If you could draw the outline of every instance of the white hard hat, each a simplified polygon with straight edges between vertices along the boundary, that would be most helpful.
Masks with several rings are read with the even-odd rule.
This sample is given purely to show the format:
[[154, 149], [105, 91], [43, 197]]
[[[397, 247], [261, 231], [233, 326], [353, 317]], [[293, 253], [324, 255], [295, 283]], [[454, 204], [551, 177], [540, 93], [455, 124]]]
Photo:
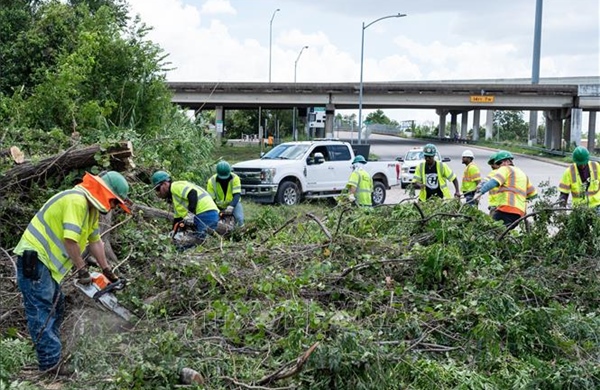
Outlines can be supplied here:
[[467, 157], [474, 158], [474, 155], [472, 151], [470, 150], [466, 150], [462, 153], [462, 157]]

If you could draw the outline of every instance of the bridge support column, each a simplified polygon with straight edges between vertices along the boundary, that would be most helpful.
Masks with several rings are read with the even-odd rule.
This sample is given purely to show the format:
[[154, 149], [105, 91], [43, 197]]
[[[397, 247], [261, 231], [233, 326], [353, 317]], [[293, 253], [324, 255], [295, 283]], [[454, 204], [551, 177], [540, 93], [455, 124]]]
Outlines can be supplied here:
[[493, 137], [493, 128], [494, 110], [487, 110], [486, 125], [485, 139], [490, 141]]
[[223, 106], [216, 106], [215, 109], [215, 120], [216, 138], [219, 145], [220, 143], [223, 135], [224, 129], [224, 119], [225, 115], [224, 111], [225, 111]]
[[443, 139], [445, 136], [446, 116], [448, 112], [447, 110], [439, 109], [437, 109], [436, 112], [439, 116], [439, 118], [438, 137]]
[[528, 144], [530, 146], [535, 146], [537, 143], [537, 126], [538, 112], [536, 111], [530, 111], [529, 131]]
[[472, 137], [473, 141], [477, 141], [479, 140], [480, 120], [480, 110], [476, 108], [473, 112], [473, 133]]
[[588, 133], [588, 140], [587, 147], [590, 152], [593, 152], [596, 146], [595, 144], [595, 140], [596, 134], [595, 135], [596, 119], [596, 111], [591, 111], [589, 112]]
[[334, 104], [330, 103], [326, 105], [326, 110], [325, 131], [325, 138], [334, 138], [334, 129], [333, 131], [334, 126], [334, 122], [335, 108]]
[[461, 113], [461, 134], [460, 138], [464, 140], [468, 139], [468, 111], [465, 111]]
[[547, 126], [545, 139], [546, 143], [545, 147], [549, 149], [558, 150], [562, 150], [562, 121], [569, 116], [569, 109], [559, 109], [557, 110], [553, 110], [545, 111], [544, 116], [545, 114]]
[[571, 108], [571, 120], [569, 124], [570, 126], [570, 136], [569, 138], [570, 146], [574, 147], [581, 145], [582, 131], [582, 108]]
[[451, 116], [450, 133], [451, 138], [453, 139], [457, 137], [457, 118], [458, 112], [456, 111], [450, 111]]

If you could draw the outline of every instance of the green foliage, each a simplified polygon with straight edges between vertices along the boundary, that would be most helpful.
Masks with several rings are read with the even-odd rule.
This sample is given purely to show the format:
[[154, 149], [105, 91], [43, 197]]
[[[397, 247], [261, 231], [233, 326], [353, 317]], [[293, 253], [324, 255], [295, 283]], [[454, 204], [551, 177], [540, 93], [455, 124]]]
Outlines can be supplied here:
[[523, 119], [523, 111], [495, 111], [494, 116], [494, 132], [499, 135], [498, 140], [520, 141], [523, 142], [528, 139], [528, 125]]
[[7, 338], [3, 336], [0, 339], [0, 389], [11, 388], [19, 388], [24, 389], [28, 386], [15, 382], [11, 382], [11, 378], [25, 365], [35, 363], [35, 356], [31, 342], [17, 338]]

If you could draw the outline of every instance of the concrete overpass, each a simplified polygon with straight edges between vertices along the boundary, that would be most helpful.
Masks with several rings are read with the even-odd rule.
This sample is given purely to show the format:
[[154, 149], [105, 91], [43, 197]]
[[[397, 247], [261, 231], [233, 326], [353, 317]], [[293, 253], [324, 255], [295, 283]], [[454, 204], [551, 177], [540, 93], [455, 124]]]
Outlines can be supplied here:
[[[561, 149], [563, 138], [577, 144], [581, 142], [582, 124], [582, 111], [589, 111], [588, 139], [595, 139], [596, 112], [600, 110], [600, 77], [590, 77], [541, 79], [539, 84], [532, 84], [526, 79], [433, 81], [427, 82], [403, 82], [363, 83], [363, 107], [369, 109], [399, 108], [416, 109], [435, 109], [440, 116], [439, 137], [445, 137], [446, 115], [451, 114], [450, 135], [459, 134], [463, 139], [467, 137], [468, 112], [473, 111], [474, 140], [478, 136], [480, 110], [488, 110], [486, 137], [491, 137], [493, 110], [519, 110], [544, 111], [548, 125], [545, 143], [548, 148]], [[360, 84], [356, 83], [267, 83], [235, 82], [168, 82], [168, 86], [173, 92], [172, 102], [194, 110], [217, 109], [217, 122], [222, 124], [225, 109], [313, 107], [317, 106], [326, 107], [327, 115], [326, 133], [332, 133], [334, 109], [357, 109]], [[461, 128], [458, 134], [457, 115], [461, 115]]]

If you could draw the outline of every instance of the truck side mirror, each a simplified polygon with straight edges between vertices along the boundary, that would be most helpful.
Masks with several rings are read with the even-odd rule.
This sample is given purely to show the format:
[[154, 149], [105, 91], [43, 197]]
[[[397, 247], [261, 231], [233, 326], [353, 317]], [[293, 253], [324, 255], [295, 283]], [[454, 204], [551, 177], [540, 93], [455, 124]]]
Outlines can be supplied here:
[[404, 158], [402, 157], [398, 157], [394, 160], [401, 162], [404, 162]]

